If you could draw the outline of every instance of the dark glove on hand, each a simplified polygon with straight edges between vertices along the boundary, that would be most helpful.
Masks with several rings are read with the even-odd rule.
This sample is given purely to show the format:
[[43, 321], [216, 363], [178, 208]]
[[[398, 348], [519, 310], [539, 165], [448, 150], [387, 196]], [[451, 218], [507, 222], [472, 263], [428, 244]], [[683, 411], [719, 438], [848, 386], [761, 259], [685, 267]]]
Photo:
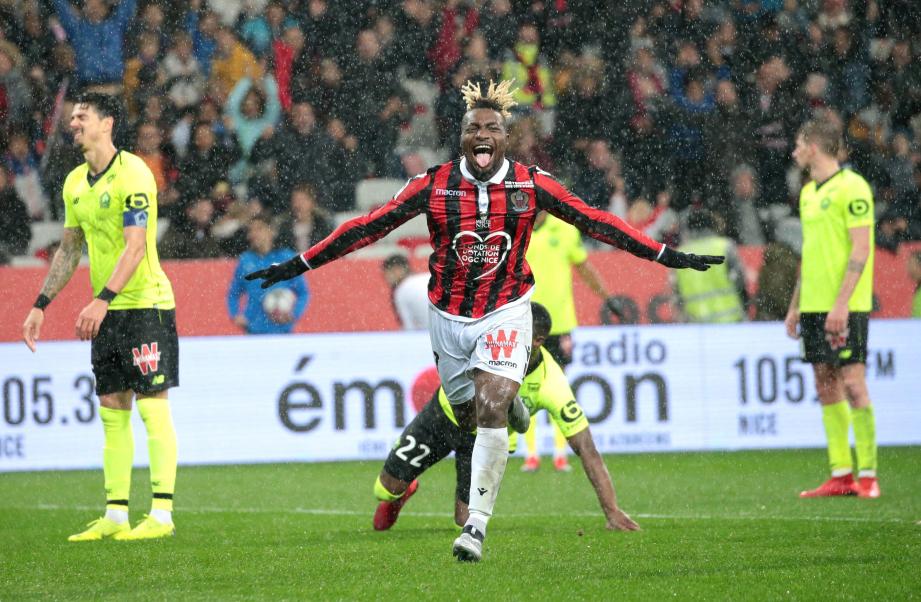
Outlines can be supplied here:
[[308, 267], [298, 254], [290, 259], [282, 263], [274, 263], [270, 267], [250, 273], [244, 276], [246, 280], [262, 279], [261, 288], [265, 289], [281, 281], [290, 279], [298, 276], [308, 270]]
[[670, 268], [682, 269], [683, 268], [691, 268], [700, 271], [705, 271], [709, 269], [711, 265], [722, 264], [725, 260], [725, 256], [700, 255], [685, 253], [675, 250], [666, 246], [658, 262]]

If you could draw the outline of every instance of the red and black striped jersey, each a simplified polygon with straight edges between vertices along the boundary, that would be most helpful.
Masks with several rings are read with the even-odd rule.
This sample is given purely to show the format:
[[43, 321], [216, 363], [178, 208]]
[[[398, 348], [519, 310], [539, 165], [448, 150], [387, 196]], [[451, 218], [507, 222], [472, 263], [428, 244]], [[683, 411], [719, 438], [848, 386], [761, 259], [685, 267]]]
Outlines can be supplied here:
[[314, 269], [378, 240], [408, 220], [422, 213], [426, 214], [433, 251], [429, 260], [429, 299], [438, 310], [462, 319], [477, 319], [523, 297], [533, 286], [534, 280], [525, 255], [537, 213], [542, 210], [574, 225], [588, 236], [647, 259], [657, 259], [664, 247], [613, 215], [589, 206], [546, 172], [509, 160], [487, 183], [476, 180], [467, 169], [465, 160], [461, 158], [435, 167], [411, 179], [389, 202], [365, 215], [346, 221], [326, 238], [301, 255], [306, 264]]

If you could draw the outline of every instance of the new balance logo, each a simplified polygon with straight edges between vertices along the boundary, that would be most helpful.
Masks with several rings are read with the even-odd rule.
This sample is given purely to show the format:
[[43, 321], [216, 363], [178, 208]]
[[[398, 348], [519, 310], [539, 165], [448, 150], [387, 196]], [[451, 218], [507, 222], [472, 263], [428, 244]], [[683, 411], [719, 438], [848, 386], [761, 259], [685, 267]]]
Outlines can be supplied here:
[[149, 371], [157, 372], [158, 368], [158, 364], [160, 359], [160, 353], [158, 350], [158, 342], [153, 342], [149, 345], [144, 343], [140, 348], [136, 347], [132, 349], [133, 361], [133, 365], [138, 367], [142, 375], [147, 375]]
[[486, 335], [486, 348], [490, 350], [493, 360], [499, 360], [500, 354], [504, 354], [505, 358], [511, 358], [512, 352], [516, 345], [518, 332], [513, 330], [509, 336], [505, 330], [498, 330], [494, 339], [492, 332]]
[[485, 495], [485, 494], [488, 490], [489, 489], [481, 488], [477, 488], [477, 490], [481, 496]]

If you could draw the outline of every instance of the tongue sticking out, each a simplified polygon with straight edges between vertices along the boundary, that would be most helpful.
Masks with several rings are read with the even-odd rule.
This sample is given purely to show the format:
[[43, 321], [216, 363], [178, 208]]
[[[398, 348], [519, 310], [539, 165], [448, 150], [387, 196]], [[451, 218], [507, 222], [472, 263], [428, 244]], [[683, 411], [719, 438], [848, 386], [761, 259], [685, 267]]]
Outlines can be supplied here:
[[491, 159], [491, 153], [484, 152], [480, 152], [475, 154], [475, 160], [477, 164], [481, 169], [485, 169], [488, 165]]

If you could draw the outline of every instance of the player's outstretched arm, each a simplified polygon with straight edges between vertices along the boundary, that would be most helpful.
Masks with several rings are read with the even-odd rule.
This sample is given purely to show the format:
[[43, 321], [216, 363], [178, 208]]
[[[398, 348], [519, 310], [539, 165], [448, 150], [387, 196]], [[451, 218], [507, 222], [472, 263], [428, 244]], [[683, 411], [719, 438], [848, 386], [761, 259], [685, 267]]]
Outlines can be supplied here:
[[637, 256], [656, 261], [670, 268], [680, 269], [689, 268], [705, 272], [712, 265], [724, 263], [725, 258], [721, 256], [697, 255], [680, 252], [652, 239], [642, 232], [634, 228], [613, 214], [591, 207], [545, 172], [538, 170], [534, 173], [534, 178], [538, 207], [575, 226], [587, 235], [605, 243], [627, 251]]
[[32, 352], [36, 352], [36, 343], [39, 337], [44, 315], [44, 309], [64, 287], [72, 276], [78, 265], [82, 255], [85, 238], [83, 231], [79, 227], [73, 228], [65, 227], [60, 245], [53, 257], [49, 271], [35, 305], [28, 315], [23, 326], [23, 340]]
[[296, 255], [284, 262], [272, 264], [270, 267], [255, 271], [245, 275], [245, 280], [251, 280], [262, 279], [261, 288], [265, 289], [279, 282], [297, 277], [311, 268], [303, 258], [303, 255]]
[[316, 269], [330, 262], [375, 242], [399, 226], [422, 212], [427, 191], [432, 178], [427, 173], [412, 179], [387, 203], [365, 215], [356, 217], [341, 224], [330, 235], [301, 254], [286, 261], [246, 275], [247, 280], [262, 279], [261, 288], [267, 288], [278, 282], [298, 276], [309, 269]]
[[618, 507], [614, 487], [608, 471], [593, 441], [589, 427], [567, 438], [568, 442], [575, 453], [580, 456], [584, 470], [594, 489], [606, 518], [606, 527], [611, 530], [632, 531], [640, 530], [639, 525], [622, 510]]

